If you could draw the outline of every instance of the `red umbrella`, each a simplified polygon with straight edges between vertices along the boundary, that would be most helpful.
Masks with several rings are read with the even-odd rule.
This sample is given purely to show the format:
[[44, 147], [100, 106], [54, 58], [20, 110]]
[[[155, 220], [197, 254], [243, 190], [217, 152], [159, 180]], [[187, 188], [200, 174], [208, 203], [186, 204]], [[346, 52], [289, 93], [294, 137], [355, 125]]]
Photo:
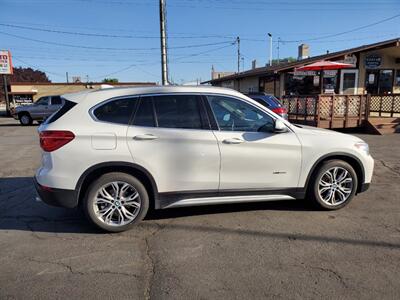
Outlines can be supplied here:
[[323, 71], [326, 70], [335, 70], [347, 68], [353, 68], [354, 66], [355, 65], [344, 63], [335, 62], [329, 61], [320, 61], [311, 64], [300, 67], [295, 69], [295, 71], [321, 71], [320, 74], [320, 83], [321, 95], [323, 92]]
[[314, 63], [297, 68], [296, 67], [296, 71], [315, 71], [330, 70], [334, 70], [354, 67], [354, 65], [345, 63], [334, 62], [330, 61], [320, 61]]

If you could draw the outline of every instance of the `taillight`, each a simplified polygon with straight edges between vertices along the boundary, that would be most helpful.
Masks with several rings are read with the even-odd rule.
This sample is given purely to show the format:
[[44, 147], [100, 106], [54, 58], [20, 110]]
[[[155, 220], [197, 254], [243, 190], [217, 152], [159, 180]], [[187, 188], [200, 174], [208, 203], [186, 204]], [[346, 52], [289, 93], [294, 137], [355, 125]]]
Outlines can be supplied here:
[[73, 140], [75, 136], [72, 132], [68, 131], [43, 131], [39, 133], [40, 141], [40, 145], [43, 150], [47, 152], [51, 152], [56, 150], [60, 148], [68, 143]]
[[281, 107], [277, 107], [279, 108], [275, 108], [271, 110], [277, 114], [286, 114], [287, 112], [286, 108]]

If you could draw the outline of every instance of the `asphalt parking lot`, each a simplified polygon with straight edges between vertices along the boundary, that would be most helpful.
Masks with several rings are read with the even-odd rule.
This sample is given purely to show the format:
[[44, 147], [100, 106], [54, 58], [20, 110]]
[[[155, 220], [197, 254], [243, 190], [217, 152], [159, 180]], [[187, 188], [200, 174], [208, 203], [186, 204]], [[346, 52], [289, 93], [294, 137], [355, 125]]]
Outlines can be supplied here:
[[59, 299], [63, 298], [166, 299], [242, 299], [281, 298], [290, 299], [321, 298], [362, 299], [400, 299], [400, 135], [375, 136], [360, 134], [370, 145], [372, 155], [376, 160], [373, 182], [369, 191], [358, 196], [344, 209], [334, 212], [314, 211], [302, 201], [292, 201], [175, 209], [154, 212], [142, 223], [130, 231], [118, 234], [101, 233], [89, 225], [79, 211], [51, 207], [36, 201], [32, 178], [40, 162], [40, 150], [35, 126], [21, 127], [13, 120], [0, 117], [0, 299]]

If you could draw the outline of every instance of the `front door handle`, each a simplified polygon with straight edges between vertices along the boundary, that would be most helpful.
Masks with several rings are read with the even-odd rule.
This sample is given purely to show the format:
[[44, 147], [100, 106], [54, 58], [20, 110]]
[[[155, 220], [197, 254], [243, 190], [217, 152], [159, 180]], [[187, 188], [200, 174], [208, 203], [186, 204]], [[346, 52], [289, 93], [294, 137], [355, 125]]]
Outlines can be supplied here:
[[133, 137], [134, 140], [154, 140], [158, 138], [158, 137], [152, 134], [144, 134], [142, 135], [138, 135]]
[[223, 140], [223, 143], [230, 144], [240, 144], [244, 142], [245, 141], [239, 138], [231, 138]]

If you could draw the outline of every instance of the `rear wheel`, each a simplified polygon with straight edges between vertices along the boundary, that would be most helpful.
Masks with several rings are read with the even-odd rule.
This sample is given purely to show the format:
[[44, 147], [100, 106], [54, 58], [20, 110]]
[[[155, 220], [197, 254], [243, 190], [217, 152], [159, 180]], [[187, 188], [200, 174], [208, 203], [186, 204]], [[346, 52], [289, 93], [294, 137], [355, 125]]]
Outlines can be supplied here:
[[149, 205], [149, 201], [147, 191], [141, 182], [136, 178], [128, 174], [115, 172], [103, 175], [90, 186], [84, 200], [84, 208], [87, 218], [98, 227], [109, 232], [119, 232], [127, 230], [144, 218], [147, 212]]
[[323, 163], [319, 170], [314, 173], [309, 191], [311, 198], [316, 205], [320, 208], [328, 210], [337, 210], [347, 205], [355, 195], [358, 185], [358, 181], [356, 173], [351, 165], [346, 162], [339, 160], [331, 160]]
[[33, 121], [30, 115], [28, 114], [30, 113], [21, 113], [19, 116], [19, 120], [21, 124], [21, 125], [26, 126], [30, 125], [34, 122]]

